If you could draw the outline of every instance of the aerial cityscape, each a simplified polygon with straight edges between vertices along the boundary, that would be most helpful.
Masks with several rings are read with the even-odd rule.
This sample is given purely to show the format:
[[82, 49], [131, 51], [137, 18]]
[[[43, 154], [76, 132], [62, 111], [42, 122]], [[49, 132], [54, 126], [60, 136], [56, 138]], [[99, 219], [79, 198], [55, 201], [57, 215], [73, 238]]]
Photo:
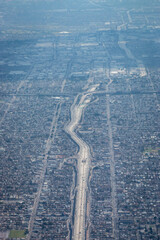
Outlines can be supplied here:
[[160, 0], [46, 0], [0, 0], [0, 133], [0, 239], [49, 240], [160, 240]]

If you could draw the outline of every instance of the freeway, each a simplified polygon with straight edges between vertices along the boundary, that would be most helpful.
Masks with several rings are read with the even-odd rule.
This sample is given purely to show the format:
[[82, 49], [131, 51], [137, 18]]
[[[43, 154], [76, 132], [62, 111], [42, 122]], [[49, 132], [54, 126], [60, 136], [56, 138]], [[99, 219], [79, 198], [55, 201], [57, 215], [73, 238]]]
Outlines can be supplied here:
[[85, 238], [86, 213], [87, 194], [88, 188], [88, 179], [90, 167], [91, 160], [90, 149], [86, 142], [83, 141], [75, 132], [78, 125], [80, 121], [85, 108], [89, 104], [90, 100], [90, 93], [87, 93], [83, 94], [78, 94], [74, 101], [73, 105], [71, 107], [71, 120], [67, 126], [66, 125], [65, 130], [78, 145], [79, 147], [79, 151], [77, 155], [78, 164], [77, 165], [77, 174], [78, 172], [77, 180], [77, 184], [76, 188], [77, 192], [75, 210], [74, 222], [73, 233], [72, 239], [77, 240], [84, 240]]

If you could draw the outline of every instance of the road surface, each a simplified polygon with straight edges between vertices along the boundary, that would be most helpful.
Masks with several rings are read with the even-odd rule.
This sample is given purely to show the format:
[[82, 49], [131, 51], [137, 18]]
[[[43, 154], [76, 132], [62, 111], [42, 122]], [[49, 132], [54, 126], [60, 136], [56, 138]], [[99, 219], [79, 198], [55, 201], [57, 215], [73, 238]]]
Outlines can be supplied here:
[[73, 234], [72, 239], [77, 240], [84, 240], [85, 238], [85, 229], [86, 223], [85, 219], [86, 213], [87, 196], [88, 186], [88, 179], [91, 159], [90, 150], [89, 146], [76, 134], [76, 129], [80, 121], [85, 108], [90, 101], [90, 93], [86, 93], [81, 95], [80, 94], [76, 97], [74, 102], [71, 108], [71, 120], [69, 124], [65, 127], [65, 130], [78, 145], [79, 147], [79, 151], [77, 155], [77, 161], [78, 159], [77, 168], [77, 184], [76, 188], [77, 192], [76, 201], [75, 214], [74, 219]]

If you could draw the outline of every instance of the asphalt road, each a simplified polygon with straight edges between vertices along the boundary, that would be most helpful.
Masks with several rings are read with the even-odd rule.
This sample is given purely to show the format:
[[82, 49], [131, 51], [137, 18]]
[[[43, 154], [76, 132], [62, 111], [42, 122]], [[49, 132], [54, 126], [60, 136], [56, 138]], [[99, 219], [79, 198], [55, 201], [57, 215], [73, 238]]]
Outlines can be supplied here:
[[[87, 201], [86, 196], [86, 195], [88, 188], [88, 178], [90, 166], [91, 157], [90, 154], [90, 149], [86, 142], [83, 141], [76, 133], [76, 129], [81, 119], [84, 110], [89, 102], [90, 102], [88, 93], [85, 93], [80, 96], [80, 94], [76, 97], [74, 102], [71, 108], [71, 119], [70, 123], [66, 126], [65, 130], [78, 145], [79, 147], [79, 151], [77, 157], [78, 161], [77, 170], [78, 176], [77, 187], [76, 185], [77, 190], [76, 205], [74, 220], [73, 233], [73, 239], [76, 240], [84, 240], [85, 238], [85, 227], [86, 205]], [[79, 97], [81, 99], [78, 101]]]

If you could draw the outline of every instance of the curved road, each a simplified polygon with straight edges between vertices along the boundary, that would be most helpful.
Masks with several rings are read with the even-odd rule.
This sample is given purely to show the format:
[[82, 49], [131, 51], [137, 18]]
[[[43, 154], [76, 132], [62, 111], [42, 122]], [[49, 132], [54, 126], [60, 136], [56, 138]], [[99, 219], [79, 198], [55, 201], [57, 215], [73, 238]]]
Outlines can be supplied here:
[[82, 115], [83, 112], [85, 108], [90, 101], [88, 94], [88, 93], [82, 95], [79, 101], [78, 100], [80, 96], [80, 94], [76, 97], [74, 102], [71, 108], [71, 120], [69, 124], [65, 127], [65, 130], [78, 145], [79, 147], [79, 151], [77, 157], [78, 162], [77, 169], [77, 184], [76, 189], [77, 187], [76, 206], [74, 220], [73, 235], [72, 239], [77, 240], [84, 240], [85, 238], [85, 227], [86, 205], [86, 198], [88, 187], [88, 178], [90, 166], [91, 157], [90, 153], [90, 149], [88, 145], [80, 138], [77, 135], [75, 131], [81, 119]]

